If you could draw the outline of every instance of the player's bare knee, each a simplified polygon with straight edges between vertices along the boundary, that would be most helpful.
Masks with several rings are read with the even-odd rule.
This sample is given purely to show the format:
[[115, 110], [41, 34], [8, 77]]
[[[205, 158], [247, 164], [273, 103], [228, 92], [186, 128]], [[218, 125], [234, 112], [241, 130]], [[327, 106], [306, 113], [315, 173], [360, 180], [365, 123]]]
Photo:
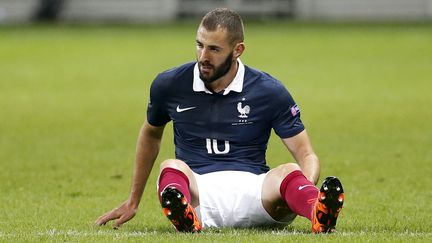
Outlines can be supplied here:
[[301, 170], [300, 166], [298, 164], [294, 163], [288, 163], [280, 165], [276, 168], [274, 169], [278, 170], [278, 174], [283, 177], [284, 177], [290, 173], [296, 170]]
[[160, 168], [161, 172], [164, 168], [172, 168], [182, 171], [186, 170], [184, 169], [189, 167], [183, 161], [175, 159], [167, 159], [161, 163]]

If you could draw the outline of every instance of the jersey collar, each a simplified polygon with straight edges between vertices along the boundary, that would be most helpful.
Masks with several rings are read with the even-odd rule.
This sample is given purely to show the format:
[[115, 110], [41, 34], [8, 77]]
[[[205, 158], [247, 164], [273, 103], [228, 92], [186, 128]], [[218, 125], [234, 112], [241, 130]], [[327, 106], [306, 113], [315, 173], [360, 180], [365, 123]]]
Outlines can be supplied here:
[[[245, 68], [243, 64], [239, 58], [237, 60], [238, 64], [238, 68], [237, 73], [234, 79], [233, 80], [224, 91], [222, 95], [227, 95], [230, 91], [241, 92], [242, 92], [243, 86], [244, 76], [245, 72]], [[209, 94], [213, 94], [213, 92], [212, 92], [205, 87], [204, 82], [200, 79], [199, 74], [198, 63], [196, 63], [194, 67], [193, 88], [194, 92], [205, 92]]]

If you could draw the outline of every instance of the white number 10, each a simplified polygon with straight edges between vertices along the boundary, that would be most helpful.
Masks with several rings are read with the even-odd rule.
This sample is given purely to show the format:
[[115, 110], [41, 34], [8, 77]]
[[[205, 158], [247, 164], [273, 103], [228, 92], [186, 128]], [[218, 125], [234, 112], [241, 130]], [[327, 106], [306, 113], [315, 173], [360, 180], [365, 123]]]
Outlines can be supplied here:
[[206, 144], [207, 152], [210, 154], [214, 153], [215, 154], [225, 154], [229, 153], [230, 149], [229, 141], [225, 141], [225, 146], [223, 151], [219, 151], [218, 146], [218, 141], [215, 139], [211, 139], [207, 138], [206, 140]]

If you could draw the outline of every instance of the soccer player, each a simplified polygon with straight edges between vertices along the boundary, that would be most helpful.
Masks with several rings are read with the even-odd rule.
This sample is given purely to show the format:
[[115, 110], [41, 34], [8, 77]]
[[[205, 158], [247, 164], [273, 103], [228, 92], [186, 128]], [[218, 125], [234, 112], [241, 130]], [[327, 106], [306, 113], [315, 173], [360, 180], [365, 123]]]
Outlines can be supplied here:
[[[315, 233], [331, 232], [335, 230], [336, 221], [344, 200], [342, 185], [336, 177], [326, 177], [319, 191], [316, 185], [320, 170], [318, 158], [314, 152], [304, 126], [301, 121], [299, 108], [286, 88], [277, 80], [268, 74], [244, 65], [239, 58], [245, 50], [242, 19], [236, 12], [228, 9], [215, 9], [204, 16], [198, 28], [196, 36], [196, 62], [187, 63], [159, 74], [151, 85], [147, 116], [139, 134], [132, 187], [129, 198], [118, 207], [98, 218], [95, 224], [102, 225], [115, 218], [115, 229], [132, 218], [136, 214], [144, 188], [159, 151], [161, 138], [166, 124], [173, 120], [175, 151], [176, 159], [169, 159], [161, 162], [158, 183], [158, 196], [164, 213], [179, 232], [197, 232], [206, 227], [252, 227], [288, 224], [298, 215], [308, 218], [311, 222], [311, 230]], [[282, 164], [270, 170], [266, 163], [265, 155], [272, 128], [298, 163]]]

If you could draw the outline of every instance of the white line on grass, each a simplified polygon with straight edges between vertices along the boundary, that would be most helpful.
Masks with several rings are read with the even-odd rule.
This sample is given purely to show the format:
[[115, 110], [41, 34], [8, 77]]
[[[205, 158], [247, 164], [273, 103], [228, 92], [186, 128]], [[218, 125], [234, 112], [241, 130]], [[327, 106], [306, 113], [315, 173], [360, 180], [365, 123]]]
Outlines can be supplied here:
[[156, 235], [159, 234], [155, 231], [149, 232], [141, 232], [137, 231], [129, 232], [119, 232], [111, 231], [113, 232], [105, 231], [93, 231], [85, 232], [73, 230], [69, 230], [65, 231], [65, 230], [50, 229], [45, 232], [41, 232], [36, 235], [41, 236], [73, 236], [77, 237], [98, 236], [104, 236], [125, 237], [140, 237], [152, 235]]
[[[334, 235], [351, 237], [349, 236], [377, 236], [385, 234], [392, 235], [390, 236], [402, 237], [406, 236], [411, 237], [432, 237], [432, 232], [412, 232], [408, 231], [402, 232], [396, 232], [386, 231], [378, 232], [356, 231], [354, 232], [338, 232], [334, 233]], [[271, 231], [271, 233], [266, 233], [264, 234], [277, 235], [285, 236], [292, 235], [309, 235], [312, 233], [301, 231], [286, 231], [283, 230], [279, 231]]]
[[[109, 236], [117, 238], [128, 237], [135, 237], [156, 236], [160, 236], [160, 232], [154, 231], [143, 231], [145, 232], [137, 231], [130, 232], [108, 231], [87, 231], [65, 230], [50, 229], [43, 232], [35, 233], [38, 237], [52, 237], [61, 236], [82, 237]], [[337, 232], [335, 235], [346, 237], [357, 236], [378, 236], [383, 234], [387, 234], [392, 236], [401, 237], [432, 237], [432, 232], [391, 232], [387, 231], [383, 232], [371, 232], [362, 231], [358, 232]], [[283, 235], [281, 236], [290, 235], [308, 235], [311, 233], [306, 233], [299, 231], [273, 231], [262, 234], [275, 235]], [[17, 234], [0, 232], [0, 238], [18, 237], [22, 237], [24, 234]], [[206, 232], [202, 232], [207, 236], [216, 235], [220, 236], [220, 233]], [[231, 235], [231, 232], [227, 232], [227, 235]]]
[[[128, 237], [139, 237], [153, 235], [161, 235], [157, 231], [143, 232], [138, 231], [128, 232], [113, 232], [105, 231], [87, 232], [83, 232], [72, 230], [65, 231], [63, 230], [50, 229], [44, 233], [40, 233], [37, 235], [44, 236], [51, 236], [62, 235], [83, 237], [88, 236], [105, 236]], [[377, 236], [383, 234], [389, 234], [395, 236], [407, 236], [411, 237], [428, 236], [432, 236], [432, 233], [420, 232], [408, 232], [410, 231], [402, 232], [371, 232], [361, 231], [359, 232], [338, 232], [335, 234], [342, 236], [363, 236], [367, 235], [372, 236]], [[271, 231], [270, 235], [308, 235], [311, 233], [306, 233], [299, 231]], [[213, 233], [203, 231], [203, 233], [207, 235], [211, 235]], [[217, 235], [221, 235], [218, 232]], [[228, 235], [231, 234], [229, 231]]]

